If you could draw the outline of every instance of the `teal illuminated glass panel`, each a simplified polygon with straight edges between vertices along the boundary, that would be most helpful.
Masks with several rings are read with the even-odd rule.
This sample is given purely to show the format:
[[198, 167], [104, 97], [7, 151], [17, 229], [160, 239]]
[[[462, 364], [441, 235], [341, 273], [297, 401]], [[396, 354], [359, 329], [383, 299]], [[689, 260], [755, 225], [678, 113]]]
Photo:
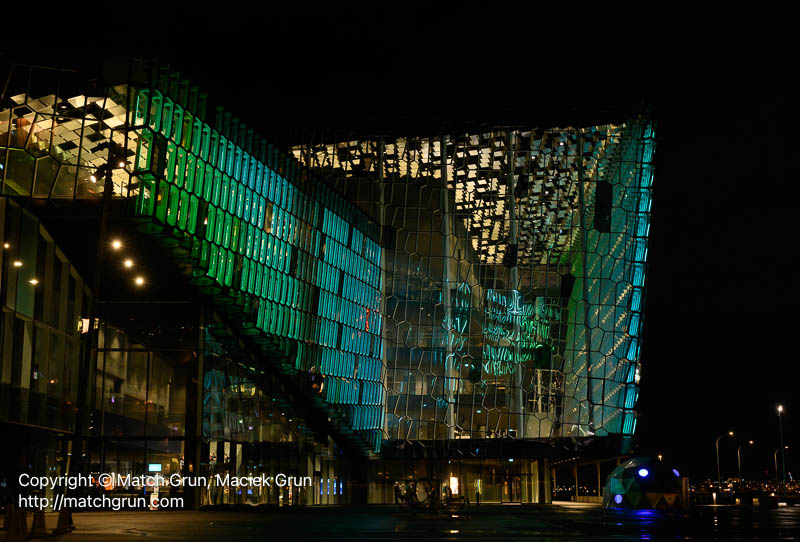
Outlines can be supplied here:
[[[380, 327], [377, 323], [380, 295], [380, 275], [370, 270], [378, 249], [365, 255], [360, 247], [378, 232], [354, 205], [347, 202], [323, 183], [301, 181], [298, 164], [263, 145], [246, 148], [235, 133], [227, 131], [228, 116], [222, 123], [208, 123], [168, 91], [144, 89], [137, 96], [136, 115], [158, 114], [147, 127], [166, 136], [164, 169], [140, 182], [156, 197], [140, 196], [135, 209], [137, 216], [150, 216], [176, 234], [200, 236], [190, 250], [195, 266], [219, 287], [226, 307], [234, 299], [250, 312], [243, 315], [248, 324], [272, 340], [262, 343], [281, 352], [302, 351], [285, 358], [286, 370], [307, 370], [324, 365], [324, 395], [332, 405], [347, 405], [338, 419], [355, 430], [369, 433], [367, 440], [374, 446], [379, 445], [383, 419], [370, 410], [382, 396], [381, 352], [373, 346], [380, 343]], [[136, 159], [138, 169], [150, 170], [149, 157], [153, 137], [143, 128]], [[341, 354], [333, 363], [323, 362], [331, 348]], [[358, 384], [372, 378], [370, 387]], [[305, 346], [290, 346], [301, 340]]]

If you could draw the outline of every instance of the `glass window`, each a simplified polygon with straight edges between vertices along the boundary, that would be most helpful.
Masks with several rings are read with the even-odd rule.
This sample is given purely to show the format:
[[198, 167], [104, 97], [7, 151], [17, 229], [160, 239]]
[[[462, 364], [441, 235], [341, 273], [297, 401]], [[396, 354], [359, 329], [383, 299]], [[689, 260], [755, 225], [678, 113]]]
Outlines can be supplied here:
[[176, 137], [176, 142], [180, 141], [180, 145], [185, 149], [190, 149], [192, 141], [194, 120], [193, 115], [186, 110], [182, 122], [181, 135], [180, 139]]
[[187, 374], [189, 365], [178, 362], [178, 359], [190, 360], [192, 356], [153, 352], [150, 361], [149, 385], [147, 396], [147, 436], [182, 436], [185, 431], [186, 405], [187, 400], [186, 391]]
[[34, 196], [48, 197], [55, 181], [59, 168], [59, 162], [51, 156], [45, 156], [36, 160], [36, 177], [34, 187]]
[[162, 118], [162, 107], [163, 99], [161, 94], [158, 90], [154, 90], [150, 100], [149, 123], [150, 128], [155, 132], [159, 132]]
[[186, 168], [187, 156], [186, 152], [183, 148], [179, 147], [177, 149], [177, 159], [175, 163], [176, 168], [172, 183], [173, 181], [179, 188], [184, 186], [186, 172]]
[[212, 129], [210, 133], [208, 155], [207, 159], [209, 164], [216, 167], [218, 162], [219, 142], [219, 135], [217, 131]]
[[169, 190], [169, 198], [166, 219], [166, 223], [175, 227], [178, 216], [178, 211], [181, 191], [178, 187], [173, 185]]
[[171, 138], [176, 144], [181, 142], [183, 126], [183, 108], [178, 104], [174, 104], [173, 113], [173, 118], [172, 125], [173, 133], [171, 134]]
[[231, 182], [228, 176], [222, 173], [222, 181], [220, 189], [220, 193], [219, 206], [225, 210], [229, 210], [228, 203], [228, 199], [230, 195], [230, 184]]
[[218, 140], [216, 162], [216, 166], [220, 171], [225, 171], [226, 161], [226, 154], [228, 146], [227, 140], [224, 136], [220, 135]]
[[168, 138], [171, 136], [171, 132], [173, 119], [173, 103], [171, 99], [167, 97], [163, 98], [162, 114], [162, 118], [160, 126], [160, 133], [161, 133]]
[[202, 131], [202, 140], [200, 152], [200, 158], [203, 160], [209, 160], [209, 150], [211, 143], [211, 129], [207, 124], [203, 124]]
[[186, 167], [185, 188], [187, 191], [192, 192], [194, 191], [195, 172], [195, 158], [193, 154], [188, 154], [186, 158]]
[[187, 226], [186, 228], [189, 233], [194, 234], [197, 228], [199, 202], [198, 198], [192, 195], [190, 198], [189, 211], [187, 218]]
[[20, 149], [9, 149], [5, 165], [5, 173], [6, 177], [4, 187], [4, 193], [11, 195], [30, 195], [31, 193], [35, 162], [34, 157], [25, 151]]
[[50, 198], [73, 198], [74, 194], [77, 171], [77, 167], [75, 166], [65, 164], [61, 164], [58, 171], [53, 189]]
[[145, 123], [148, 110], [149, 93], [149, 89], [138, 89], [135, 95], [133, 125], [138, 126], [142, 125]]
[[193, 120], [192, 133], [191, 148], [191, 152], [195, 154], [199, 154], [201, 150], [202, 146], [202, 135], [203, 127], [202, 123], [198, 117]]
[[222, 243], [223, 234], [225, 222], [225, 212], [218, 209], [217, 208], [215, 222], [214, 243], [217, 245], [221, 245]]
[[205, 164], [201, 159], [197, 158], [196, 161], [195, 170], [193, 180], [193, 193], [199, 197], [203, 197], [204, 192], [205, 170]]

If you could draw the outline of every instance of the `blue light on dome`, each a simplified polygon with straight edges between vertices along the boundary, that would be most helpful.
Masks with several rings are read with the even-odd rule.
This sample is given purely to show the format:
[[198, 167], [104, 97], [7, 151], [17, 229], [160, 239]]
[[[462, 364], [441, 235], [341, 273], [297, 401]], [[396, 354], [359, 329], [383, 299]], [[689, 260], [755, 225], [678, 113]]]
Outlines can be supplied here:
[[616, 496], [615, 494], [614, 500], [616, 504], [621, 504], [623, 499], [622, 495], [618, 494]]
[[675, 469], [672, 469], [673, 474], [674, 473], [676, 477], [680, 477], [680, 476], [679, 472]]
[[638, 470], [638, 474], [640, 477], [645, 478], [649, 475], [649, 471], [645, 468], [642, 468]]

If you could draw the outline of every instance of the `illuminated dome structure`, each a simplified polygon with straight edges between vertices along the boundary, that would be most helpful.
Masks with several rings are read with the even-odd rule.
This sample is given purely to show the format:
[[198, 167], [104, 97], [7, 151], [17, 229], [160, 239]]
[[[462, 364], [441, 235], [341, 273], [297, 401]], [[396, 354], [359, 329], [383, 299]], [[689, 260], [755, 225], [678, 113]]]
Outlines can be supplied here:
[[603, 496], [603, 508], [662, 509], [684, 509], [688, 504], [683, 488], [683, 480], [678, 470], [659, 460], [647, 457], [635, 457], [617, 466], [608, 477], [606, 481]]

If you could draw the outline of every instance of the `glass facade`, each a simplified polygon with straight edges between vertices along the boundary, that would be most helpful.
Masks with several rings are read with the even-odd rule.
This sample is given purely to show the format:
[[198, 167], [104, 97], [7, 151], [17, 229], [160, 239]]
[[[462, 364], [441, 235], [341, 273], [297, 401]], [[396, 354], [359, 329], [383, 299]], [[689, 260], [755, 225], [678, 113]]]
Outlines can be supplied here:
[[628, 438], [634, 434], [640, 338], [652, 177], [653, 123], [643, 118], [620, 124], [571, 129], [494, 130], [433, 138], [368, 138], [293, 148], [294, 156], [330, 181], [382, 222], [386, 279], [384, 340], [387, 346], [387, 437], [396, 441], [504, 438], [525, 439], [618, 435]]
[[[0, 321], [0, 348], [3, 353], [0, 389], [0, 421], [4, 434], [20, 445], [3, 449], [1, 501], [11, 499], [18, 467], [33, 475], [65, 474], [76, 461], [87, 472], [139, 476], [158, 472], [167, 478], [172, 474], [208, 476], [210, 485], [189, 495], [185, 488], [169, 488], [169, 495], [201, 506], [334, 504], [348, 501], [352, 487], [342, 453], [333, 441], [314, 432], [297, 419], [286, 391], [255, 367], [241, 363], [249, 354], [218, 339], [201, 321], [193, 304], [159, 305], [157, 301], [119, 307], [103, 305], [92, 325], [89, 316], [90, 294], [81, 277], [37, 217], [12, 199], [0, 199], [0, 232], [4, 239], [0, 272], [3, 317]], [[215, 475], [256, 476], [263, 472], [310, 479], [311, 487], [236, 488], [217, 486]], [[92, 361], [82, 401], [80, 392], [81, 360], [89, 347]], [[105, 489], [116, 496], [137, 495], [135, 486], [111, 485]], [[83, 436], [79, 458], [72, 451], [75, 431]], [[77, 427], [79, 409], [89, 413]], [[96, 344], [90, 344], [91, 329], [96, 331]], [[213, 319], [213, 309], [201, 315]], [[44, 496], [53, 497], [52, 487]]]
[[[237, 332], [250, 337], [273, 360], [278, 370], [291, 374], [298, 371], [321, 375], [319, 391], [327, 404], [334, 405], [346, 430], [357, 432], [378, 452], [382, 436], [384, 391], [382, 379], [380, 246], [375, 239], [377, 227], [365, 214], [299, 166], [297, 162], [271, 148], [242, 123], [218, 110], [215, 128], [203, 122], [203, 100], [189, 89], [187, 96], [169, 85], [172, 80], [168, 67], [153, 65], [149, 86], [133, 91], [128, 137], [137, 141], [130, 184], [135, 215], [146, 219], [141, 228], [171, 245], [191, 268], [191, 279], [214, 298], [237, 323]], [[189, 84], [182, 80], [177, 89]]]
[[[79, 364], [82, 353], [84, 317], [90, 294], [81, 277], [37, 218], [12, 200], [0, 198], [0, 230], [2, 263], [0, 267], [0, 304], [2, 308], [0, 319], [0, 420], [15, 446], [4, 446], [0, 478], [4, 481], [12, 479], [11, 473], [25, 456], [34, 475], [66, 472], [70, 436], [76, 429], [76, 410], [88, 406], [79, 400], [80, 375]], [[0, 498], [5, 498], [7, 484], [3, 483]]]
[[[635, 431], [655, 134], [655, 123], [646, 117], [621, 118], [618, 123], [583, 127], [484, 128], [429, 137], [411, 136], [343, 138], [325, 134], [282, 153], [222, 108], [211, 107], [206, 95], [170, 67], [156, 61], [132, 61], [127, 81], [90, 79], [71, 72], [14, 66], [0, 110], [0, 155], [4, 235], [2, 290], [3, 401], [0, 418], [73, 433], [75, 409], [17, 408], [13, 395], [78, 405], [77, 369], [82, 335], [93, 358], [86, 376], [90, 470], [141, 474], [155, 464], [163, 472], [246, 473], [268, 468], [314, 479], [313, 491], [238, 493], [215, 487], [193, 496], [197, 504], [304, 504], [346, 502], [355, 488], [344, 452], [372, 458], [366, 491], [373, 502], [388, 498], [384, 481], [417, 473], [407, 443], [455, 443], [468, 456], [427, 468], [427, 476], [439, 477], [487, 500], [537, 502], [550, 500], [548, 454], [526, 447], [513, 466], [491, 441], [539, 443], [586, 437], [615, 437], [626, 450]], [[194, 293], [176, 314], [150, 306], [145, 327], [109, 306], [89, 314], [89, 291], [34, 214], [14, 202], [39, 201], [98, 213], [99, 206], [133, 224], [130, 235], [157, 249]], [[182, 326], [164, 333], [169, 318]]]
[[[205, 95], [168, 67], [152, 62], [137, 71], [138, 80], [116, 86], [90, 85], [93, 95], [72, 95], [76, 88], [60, 80], [56, 91], [42, 96], [10, 92], [11, 107], [2, 112], [0, 140], [6, 143], [3, 174], [4, 194], [50, 198], [99, 198], [104, 194], [106, 165], [113, 148], [117, 153], [110, 168], [112, 197], [128, 199], [130, 215], [142, 218], [141, 230], [152, 235], [187, 266], [191, 281], [235, 319], [238, 332], [249, 337], [284, 373], [305, 372], [321, 375], [319, 392], [325, 403], [336, 406], [335, 420], [375, 450], [380, 449], [383, 405], [380, 285], [381, 248], [376, 240], [377, 225], [350, 203], [220, 108], [212, 127], [207, 121]], [[69, 189], [56, 190], [56, 183], [42, 184], [32, 181], [47, 163], [54, 169], [54, 178], [68, 178]], [[24, 85], [40, 74], [40, 70], [20, 67], [12, 71], [12, 81]]]
[[[156, 345], [139, 342], [138, 334], [133, 335], [104, 318], [99, 327], [93, 395], [94, 416], [91, 431], [94, 437], [90, 451], [91, 471], [137, 476], [148, 473], [148, 467], [157, 464], [160, 472], [165, 476], [181, 472], [186, 452], [185, 434], [187, 417], [187, 381], [193, 376], [193, 367], [189, 361], [194, 357], [195, 349], [174, 348], [162, 349]], [[133, 491], [130, 487], [118, 487], [113, 490], [121, 493]]]
[[81, 316], [89, 294], [80, 276], [36, 218], [12, 201], [0, 199], [0, 232], [4, 239], [0, 272], [2, 307], [0, 341], [2, 356], [0, 415], [4, 420], [70, 431], [75, 429], [74, 409], [78, 399], [78, 363], [81, 350]]

